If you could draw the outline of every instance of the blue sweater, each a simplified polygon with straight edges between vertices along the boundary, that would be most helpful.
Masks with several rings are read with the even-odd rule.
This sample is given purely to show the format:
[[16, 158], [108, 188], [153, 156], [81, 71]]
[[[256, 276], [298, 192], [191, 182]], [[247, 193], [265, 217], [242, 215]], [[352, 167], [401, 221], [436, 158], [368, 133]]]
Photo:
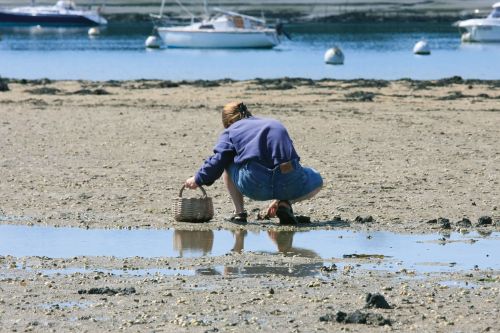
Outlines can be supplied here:
[[286, 129], [278, 120], [254, 117], [250, 117], [237, 121], [227, 128], [220, 136], [214, 150], [214, 154], [206, 160], [195, 176], [195, 180], [198, 185], [211, 185], [221, 176], [224, 171], [231, 163], [242, 164], [247, 161], [252, 160], [257, 161], [264, 166], [271, 169], [282, 163], [295, 159], [299, 159], [292, 142]]

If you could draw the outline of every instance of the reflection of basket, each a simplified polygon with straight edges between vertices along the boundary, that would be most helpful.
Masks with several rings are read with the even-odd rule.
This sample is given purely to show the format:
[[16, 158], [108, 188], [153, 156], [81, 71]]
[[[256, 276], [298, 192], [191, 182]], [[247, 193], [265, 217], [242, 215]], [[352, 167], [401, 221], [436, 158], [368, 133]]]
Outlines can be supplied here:
[[206, 222], [212, 219], [214, 214], [212, 199], [208, 197], [203, 187], [199, 187], [203, 194], [202, 198], [182, 198], [182, 193], [186, 186], [182, 186], [178, 197], [173, 199], [173, 208], [174, 216], [176, 221], [189, 222]]

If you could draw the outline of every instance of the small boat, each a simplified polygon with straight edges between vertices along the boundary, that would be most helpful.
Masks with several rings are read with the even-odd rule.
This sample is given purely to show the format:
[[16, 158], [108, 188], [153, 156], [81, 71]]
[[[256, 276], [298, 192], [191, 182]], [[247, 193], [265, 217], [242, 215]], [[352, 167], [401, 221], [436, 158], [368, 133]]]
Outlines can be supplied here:
[[458, 26], [462, 36], [462, 41], [467, 42], [500, 42], [500, 2], [498, 2], [493, 5], [493, 10], [486, 18], [478, 19], [472, 19], [459, 21], [454, 25]]
[[53, 6], [36, 6], [33, 0], [31, 6], [19, 7], [8, 9], [0, 9], [0, 24], [5, 24], [50, 25], [103, 25], [107, 24], [107, 20], [101, 16], [97, 10], [85, 9], [78, 8], [73, 1], [60, 0]]
[[[186, 26], [176, 26], [158, 27], [157, 32], [167, 47], [176, 48], [270, 48], [274, 47], [280, 43], [279, 35], [282, 34], [289, 36], [284, 32], [281, 24], [277, 25], [276, 28], [270, 28], [266, 26], [265, 20], [251, 16], [241, 14], [216, 8], [212, 9], [215, 15], [210, 16], [205, 2], [206, 17], [199, 22], [195, 22], [195, 16], [188, 12], [191, 16], [191, 24]], [[186, 11], [185, 7], [181, 7]]]

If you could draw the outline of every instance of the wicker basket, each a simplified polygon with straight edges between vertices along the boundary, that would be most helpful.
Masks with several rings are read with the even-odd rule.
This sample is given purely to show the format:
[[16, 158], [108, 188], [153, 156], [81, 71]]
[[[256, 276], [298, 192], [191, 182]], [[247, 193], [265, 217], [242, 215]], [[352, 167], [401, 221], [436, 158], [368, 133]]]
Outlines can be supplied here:
[[176, 221], [183, 222], [206, 222], [212, 219], [214, 214], [212, 199], [208, 197], [203, 187], [199, 187], [203, 194], [202, 198], [183, 198], [182, 196], [185, 186], [182, 186], [178, 197], [173, 199], [173, 207], [174, 217]]

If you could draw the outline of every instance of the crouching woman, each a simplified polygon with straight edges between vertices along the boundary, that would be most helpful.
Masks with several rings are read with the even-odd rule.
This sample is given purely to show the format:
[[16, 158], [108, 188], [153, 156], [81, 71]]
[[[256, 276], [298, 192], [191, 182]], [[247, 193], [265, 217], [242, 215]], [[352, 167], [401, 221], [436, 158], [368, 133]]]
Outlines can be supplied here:
[[208, 158], [194, 176], [185, 181], [185, 186], [192, 189], [202, 185], [211, 185], [222, 176], [234, 205], [234, 213], [230, 219], [234, 222], [247, 222], [247, 214], [244, 208], [244, 196], [259, 201], [273, 200], [267, 210], [267, 217], [278, 217], [280, 224], [296, 224], [297, 220], [292, 209], [292, 203], [311, 198], [319, 192], [323, 184], [322, 176], [315, 170], [301, 165], [300, 160], [287, 131], [283, 124], [273, 119], [254, 117], [243, 103], [234, 102], [226, 105], [222, 113], [222, 122], [225, 129], [220, 136], [214, 150], [214, 154]]

